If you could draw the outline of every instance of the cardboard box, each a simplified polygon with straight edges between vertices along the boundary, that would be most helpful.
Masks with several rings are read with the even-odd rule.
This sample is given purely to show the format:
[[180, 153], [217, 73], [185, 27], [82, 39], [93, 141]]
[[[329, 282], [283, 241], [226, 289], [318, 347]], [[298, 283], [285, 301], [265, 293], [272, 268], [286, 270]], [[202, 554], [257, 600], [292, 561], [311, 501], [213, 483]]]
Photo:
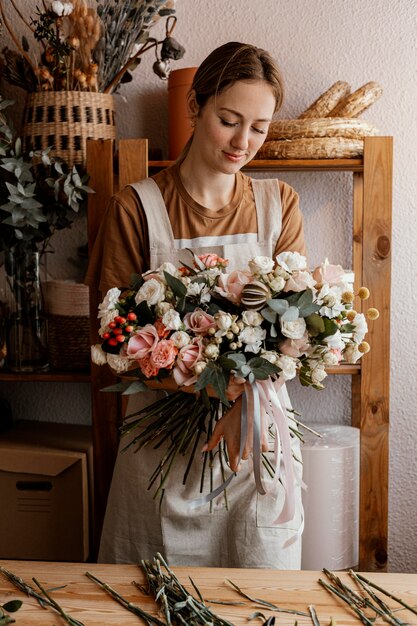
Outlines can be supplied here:
[[93, 476], [92, 444], [90, 427], [75, 425], [21, 421], [0, 437], [0, 499], [1, 503], [0, 528], [0, 558], [69, 561], [86, 561], [92, 544]]

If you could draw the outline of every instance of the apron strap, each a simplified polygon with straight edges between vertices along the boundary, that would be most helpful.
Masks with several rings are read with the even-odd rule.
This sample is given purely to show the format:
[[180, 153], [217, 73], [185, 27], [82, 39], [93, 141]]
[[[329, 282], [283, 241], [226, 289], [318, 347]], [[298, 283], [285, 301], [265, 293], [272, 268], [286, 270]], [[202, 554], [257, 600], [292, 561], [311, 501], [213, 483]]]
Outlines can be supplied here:
[[146, 216], [148, 227], [149, 244], [151, 249], [162, 247], [166, 248], [168, 244], [174, 250], [174, 238], [172, 228], [163, 197], [157, 184], [152, 178], [148, 178], [130, 185], [139, 197], [141, 204]]
[[272, 241], [272, 255], [275, 244], [278, 240], [281, 232], [282, 224], [282, 211], [279, 184], [278, 179], [252, 179], [252, 186], [254, 195], [257, 214], [258, 226], [258, 242]]

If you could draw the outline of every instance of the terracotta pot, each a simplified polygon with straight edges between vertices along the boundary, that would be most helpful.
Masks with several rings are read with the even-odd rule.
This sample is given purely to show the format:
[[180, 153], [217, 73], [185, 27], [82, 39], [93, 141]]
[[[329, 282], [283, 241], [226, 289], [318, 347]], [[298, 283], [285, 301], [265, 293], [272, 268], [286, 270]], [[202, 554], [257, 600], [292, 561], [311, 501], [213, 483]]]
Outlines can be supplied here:
[[187, 107], [187, 95], [191, 87], [192, 83], [197, 67], [190, 67], [173, 70], [170, 74], [168, 81], [168, 98], [169, 120], [169, 159], [174, 160], [178, 157], [192, 133], [191, 121], [188, 114]]

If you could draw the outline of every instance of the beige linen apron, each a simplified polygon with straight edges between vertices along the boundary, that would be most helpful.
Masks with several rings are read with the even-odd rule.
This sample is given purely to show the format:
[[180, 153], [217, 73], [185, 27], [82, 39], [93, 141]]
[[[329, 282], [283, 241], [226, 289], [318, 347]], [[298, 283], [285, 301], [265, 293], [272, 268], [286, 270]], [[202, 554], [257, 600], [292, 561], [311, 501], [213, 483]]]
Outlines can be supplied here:
[[[293, 520], [280, 526], [272, 525], [282, 508], [284, 497], [283, 488], [279, 482], [276, 494], [262, 496], [257, 493], [250, 461], [242, 462], [242, 467], [227, 489], [228, 511], [222, 494], [213, 501], [211, 512], [209, 503], [193, 509], [189, 506], [190, 501], [200, 496], [201, 456], [197, 454], [185, 486], [182, 482], [187, 463], [186, 457], [179, 457], [169, 477], [162, 503], [152, 497], [153, 491], [148, 491], [148, 480], [162, 453], [162, 449], [145, 448], [136, 454], [133, 448], [121, 452], [128, 442], [127, 438], [121, 440], [111, 486], [100, 545], [99, 562], [136, 563], [153, 557], [157, 551], [161, 552], [171, 565], [222, 567], [252, 567], [282, 569], [299, 569], [301, 564], [301, 537], [287, 547], [282, 546], [300, 528], [302, 517], [301, 490], [301, 463], [295, 463], [296, 483], [296, 512]], [[213, 252], [229, 260], [229, 269], [244, 269], [249, 259], [258, 255], [272, 256], [281, 231], [281, 205], [278, 180], [252, 180], [257, 213], [258, 229], [258, 241], [205, 248], [193, 248], [196, 254]], [[150, 243], [150, 266], [154, 269], [168, 261], [178, 265], [187, 260], [187, 251], [176, 249], [172, 229], [161, 193], [153, 179], [147, 179], [132, 186], [140, 198], [147, 217]], [[127, 415], [159, 398], [161, 393], [151, 391], [130, 397]], [[213, 489], [223, 483], [218, 462], [213, 469]], [[293, 438], [293, 452], [300, 459], [299, 438]], [[211, 490], [208, 477], [204, 487], [204, 495]]]

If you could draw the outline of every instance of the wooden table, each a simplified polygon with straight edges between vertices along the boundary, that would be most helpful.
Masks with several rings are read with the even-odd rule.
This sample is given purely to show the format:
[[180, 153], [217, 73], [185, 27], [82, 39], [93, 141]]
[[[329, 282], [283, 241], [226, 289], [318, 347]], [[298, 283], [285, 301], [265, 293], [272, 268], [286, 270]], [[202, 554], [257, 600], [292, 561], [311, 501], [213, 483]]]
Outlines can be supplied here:
[[[255, 613], [254, 604], [244, 600], [224, 581], [227, 577], [250, 595], [273, 603], [281, 607], [307, 611], [310, 604], [315, 606], [321, 626], [328, 626], [332, 616], [340, 626], [360, 623], [356, 617], [318, 584], [318, 577], [325, 577], [319, 572], [240, 569], [200, 568], [173, 567], [174, 571], [182, 583], [188, 586], [190, 576], [199, 588], [205, 600], [244, 601], [246, 606], [210, 605], [213, 611], [236, 625], [261, 624], [259, 620], [248, 622], [248, 617]], [[36, 577], [47, 589], [56, 589], [50, 594], [69, 614], [87, 626], [126, 625], [143, 623], [140, 619], [119, 605], [99, 587], [84, 575], [87, 570], [116, 589], [122, 596], [139, 605], [147, 611], [156, 615], [154, 602], [131, 584], [133, 580], [141, 583], [145, 580], [139, 567], [131, 565], [102, 565], [98, 564], [9, 561], [0, 561], [1, 565], [34, 586], [31, 578]], [[0, 606], [11, 599], [22, 599], [24, 603], [21, 609], [14, 614], [17, 626], [43, 626], [64, 624], [62, 618], [53, 610], [40, 608], [36, 600], [25, 596], [0, 573]], [[412, 606], [417, 606], [417, 574], [401, 574], [373, 573], [366, 576]], [[263, 608], [263, 613], [268, 617], [277, 615], [277, 624], [293, 626], [297, 618], [292, 614], [269, 612]], [[410, 625], [417, 626], [417, 616], [404, 609], [397, 614]], [[338, 574], [349, 586], [354, 587], [353, 582], [347, 574]], [[310, 618], [297, 617], [299, 626], [312, 623]], [[384, 598], [392, 608], [396, 602]], [[375, 625], [386, 624], [382, 620], [377, 619]]]

